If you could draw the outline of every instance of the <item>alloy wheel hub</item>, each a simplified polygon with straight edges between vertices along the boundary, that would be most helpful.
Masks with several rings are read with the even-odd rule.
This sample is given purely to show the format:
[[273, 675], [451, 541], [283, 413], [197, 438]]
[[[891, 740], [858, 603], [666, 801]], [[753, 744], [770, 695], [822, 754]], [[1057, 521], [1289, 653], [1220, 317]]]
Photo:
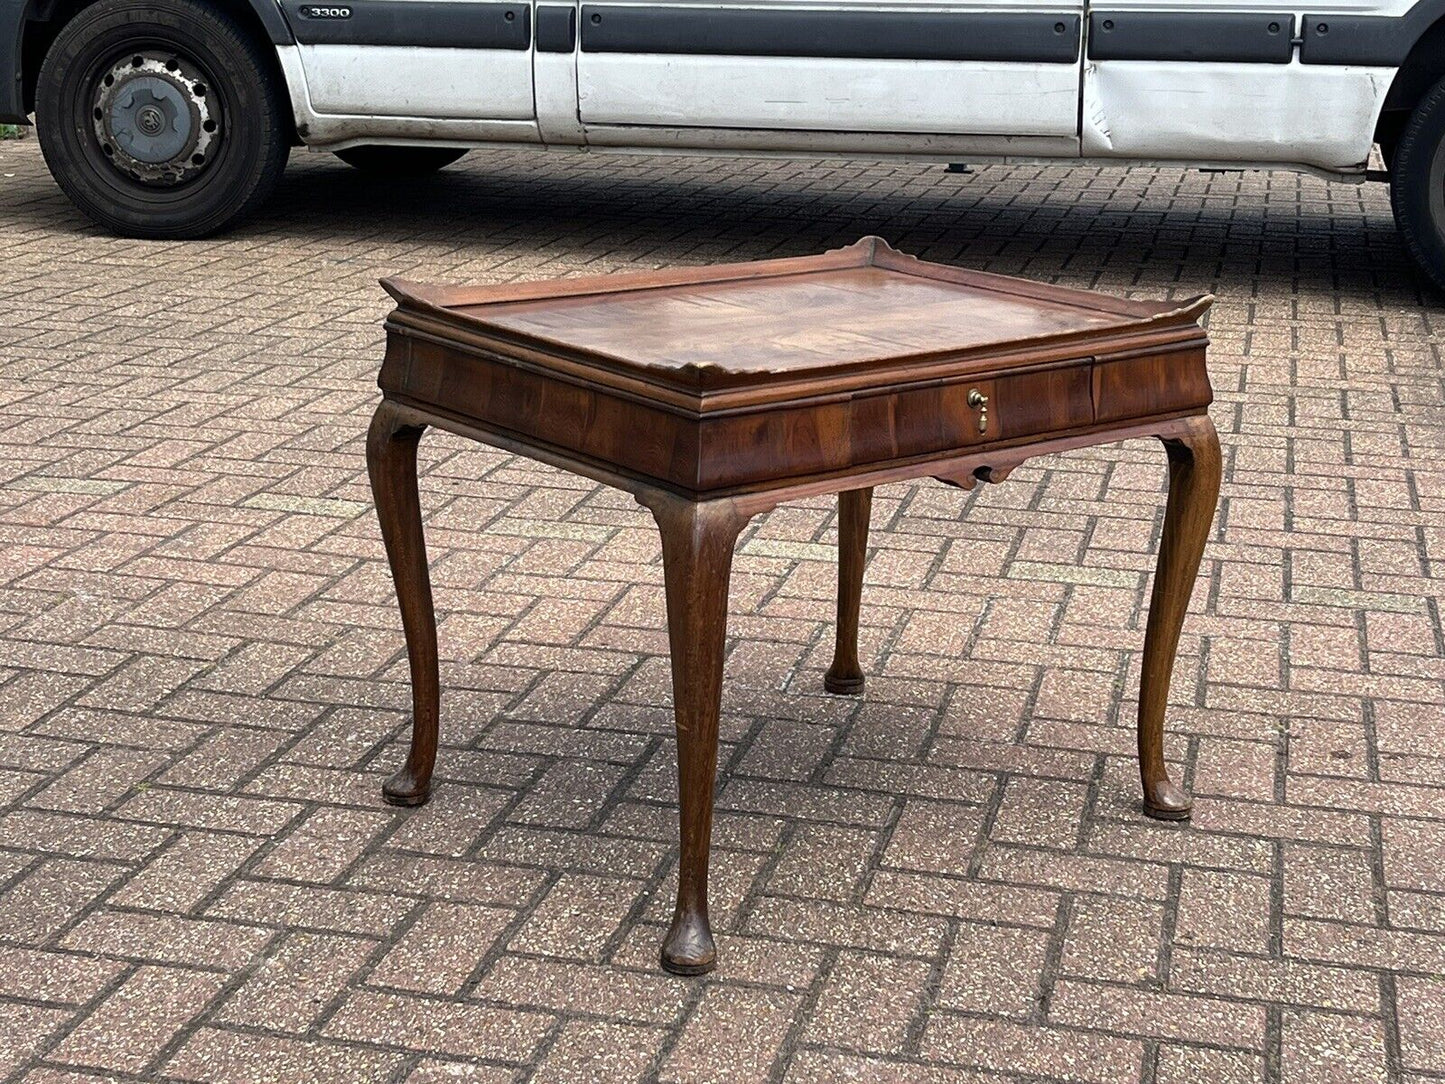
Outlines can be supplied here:
[[213, 108], [213, 91], [199, 70], [189, 62], [170, 53], [142, 52], [123, 57], [104, 73], [97, 84], [92, 113], [94, 130], [102, 152], [116, 169], [148, 185], [168, 187], [187, 181], [203, 171], [218, 151], [221, 137], [217, 108]]

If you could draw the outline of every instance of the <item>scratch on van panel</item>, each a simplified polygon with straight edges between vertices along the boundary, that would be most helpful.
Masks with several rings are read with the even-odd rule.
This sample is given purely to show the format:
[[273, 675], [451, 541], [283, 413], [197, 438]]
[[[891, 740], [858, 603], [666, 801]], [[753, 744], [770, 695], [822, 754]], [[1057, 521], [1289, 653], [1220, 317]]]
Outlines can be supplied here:
[[1096, 66], [1090, 64], [1085, 74], [1084, 89], [1083, 117], [1098, 138], [1104, 153], [1112, 150], [1112, 137], [1104, 104], [1099, 91]]

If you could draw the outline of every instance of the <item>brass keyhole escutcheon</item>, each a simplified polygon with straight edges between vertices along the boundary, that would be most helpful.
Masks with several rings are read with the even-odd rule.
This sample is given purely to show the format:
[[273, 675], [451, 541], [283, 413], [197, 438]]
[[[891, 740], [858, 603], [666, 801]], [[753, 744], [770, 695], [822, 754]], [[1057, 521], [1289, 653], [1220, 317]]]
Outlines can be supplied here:
[[986, 433], [988, 422], [988, 397], [975, 388], [969, 391], [966, 401], [969, 406], [979, 411], [978, 424], [978, 433]]

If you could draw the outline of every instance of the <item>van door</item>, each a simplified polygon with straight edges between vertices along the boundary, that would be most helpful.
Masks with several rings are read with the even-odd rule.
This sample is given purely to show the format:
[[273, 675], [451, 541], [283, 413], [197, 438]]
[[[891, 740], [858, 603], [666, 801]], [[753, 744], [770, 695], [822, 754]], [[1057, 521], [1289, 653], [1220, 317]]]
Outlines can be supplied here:
[[1339, 17], [1390, 13], [1377, 3], [1362, 6], [1353, 0], [1326, 0], [1302, 16], [1280, 7], [1244, 6], [1224, 0], [1192, 0], [1188, 10], [1161, 10], [1157, 0], [1098, 0], [1089, 7], [1082, 121], [1084, 156], [1214, 163], [1282, 163], [1346, 172], [1363, 170], [1371, 148], [1375, 123], [1395, 69], [1371, 65], [1367, 47], [1356, 57], [1349, 47], [1349, 27], [1334, 21]]
[[[530, 0], [338, 0], [331, 2], [284, 0], [284, 9], [295, 35], [312, 108], [319, 114], [434, 119], [533, 121], [532, 8]], [[436, 133], [418, 130], [419, 137]]]
[[927, 0], [898, 4], [864, 0], [759, 0], [745, 4], [695, 0], [582, 0], [580, 7], [579, 114], [592, 143], [595, 129], [611, 126], [692, 130], [839, 133], [830, 146], [867, 146], [866, 133], [1077, 137], [1083, 0]]
[[584, 143], [583, 131], [578, 114], [577, 74], [578, 0], [539, 0], [535, 9], [535, 51], [534, 68], [537, 120], [542, 141], [549, 144], [574, 145]]

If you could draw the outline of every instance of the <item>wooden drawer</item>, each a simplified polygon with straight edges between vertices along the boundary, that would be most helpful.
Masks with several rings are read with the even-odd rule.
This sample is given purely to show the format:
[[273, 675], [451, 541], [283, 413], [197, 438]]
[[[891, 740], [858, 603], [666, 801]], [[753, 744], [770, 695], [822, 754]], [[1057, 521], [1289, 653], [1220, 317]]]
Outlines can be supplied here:
[[[1086, 427], [1093, 421], [1089, 358], [1074, 365], [858, 395], [825, 405], [766, 410], [703, 421], [697, 487], [705, 489], [748, 484], [777, 476], [779, 464], [788, 463], [792, 478], [973, 449], [994, 443]], [[986, 407], [969, 403], [973, 392], [986, 398]]]

